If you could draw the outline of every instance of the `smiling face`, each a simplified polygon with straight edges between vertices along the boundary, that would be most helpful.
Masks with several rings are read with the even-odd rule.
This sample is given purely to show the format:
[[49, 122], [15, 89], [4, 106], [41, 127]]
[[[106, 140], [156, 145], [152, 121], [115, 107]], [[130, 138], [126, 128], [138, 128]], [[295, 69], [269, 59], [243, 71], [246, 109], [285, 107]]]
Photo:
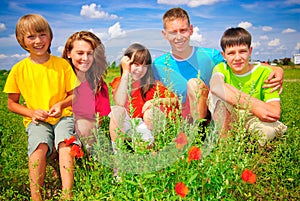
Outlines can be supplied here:
[[165, 24], [165, 28], [162, 32], [164, 38], [168, 40], [172, 48], [173, 54], [178, 55], [181, 57], [186, 57], [186, 55], [187, 51], [189, 55], [190, 52], [190, 48], [191, 49], [189, 44], [190, 42], [190, 37], [193, 33], [193, 26], [189, 24], [187, 19], [178, 18], [171, 21], [169, 21]]
[[249, 58], [251, 55], [252, 51], [252, 47], [249, 48], [247, 45], [233, 45], [235, 46], [230, 46], [225, 48], [225, 52], [222, 52], [222, 54], [227, 63], [235, 74], [244, 74], [250, 71], [251, 70], [251, 66], [249, 64]]
[[73, 43], [73, 47], [67, 54], [69, 59], [70, 58], [71, 59], [77, 73], [80, 72], [86, 73], [90, 68], [92, 65], [94, 60], [93, 49], [90, 43], [83, 40], [75, 40]]
[[31, 58], [40, 58], [44, 56], [48, 56], [48, 52], [47, 52], [51, 42], [51, 38], [49, 34], [45, 31], [37, 32], [33, 31], [24, 35], [24, 45], [25, 47], [30, 53]]
[[147, 72], [147, 67], [148, 69], [147, 65], [138, 64], [136, 63], [132, 63], [130, 66], [130, 70], [132, 77], [133, 81], [137, 81], [142, 79], [145, 75]]

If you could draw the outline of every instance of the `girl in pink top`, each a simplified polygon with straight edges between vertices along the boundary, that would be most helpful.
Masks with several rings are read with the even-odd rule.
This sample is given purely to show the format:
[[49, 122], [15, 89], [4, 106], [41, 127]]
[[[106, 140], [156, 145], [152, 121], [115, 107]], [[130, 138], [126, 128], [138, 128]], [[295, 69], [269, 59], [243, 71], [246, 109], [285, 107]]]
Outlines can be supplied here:
[[105, 83], [104, 78], [108, 64], [106, 60], [104, 47], [99, 38], [91, 32], [85, 31], [81, 31], [75, 33], [69, 37], [65, 45], [62, 57], [69, 61], [78, 78], [81, 83], [80, 86], [75, 89], [75, 97], [73, 101], [73, 110], [75, 121], [75, 130], [80, 137], [82, 142], [87, 148], [90, 147], [95, 140], [93, 130], [96, 126], [96, 114], [98, 113], [101, 121], [101, 116], [107, 116], [110, 112], [110, 104], [107, 84]]

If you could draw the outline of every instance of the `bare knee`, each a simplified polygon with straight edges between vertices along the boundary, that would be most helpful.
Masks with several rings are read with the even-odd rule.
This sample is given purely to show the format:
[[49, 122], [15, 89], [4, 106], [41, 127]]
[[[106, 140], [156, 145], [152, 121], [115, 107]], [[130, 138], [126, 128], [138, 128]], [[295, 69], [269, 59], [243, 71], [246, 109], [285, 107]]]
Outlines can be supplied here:
[[46, 154], [49, 148], [47, 144], [45, 143], [41, 143], [41, 145], [40, 143], [36, 149], [35, 149], [34, 153], [38, 153], [37, 152], [41, 153], [45, 153]]
[[190, 98], [192, 98], [196, 99], [198, 95], [200, 99], [201, 96], [203, 96], [207, 98], [209, 92], [208, 88], [205, 83], [201, 80], [197, 78], [191, 78], [187, 83], [187, 93]]
[[213, 113], [212, 117], [213, 119], [217, 124], [219, 132], [223, 137], [227, 135], [226, 134], [230, 128], [230, 125], [232, 120], [232, 116], [231, 114], [224, 104], [220, 101], [218, 101], [216, 105], [215, 111]]
[[117, 122], [122, 122], [125, 116], [126, 112], [127, 112], [125, 108], [121, 106], [114, 106], [111, 108], [110, 119], [111, 123], [112, 121], [118, 124]]

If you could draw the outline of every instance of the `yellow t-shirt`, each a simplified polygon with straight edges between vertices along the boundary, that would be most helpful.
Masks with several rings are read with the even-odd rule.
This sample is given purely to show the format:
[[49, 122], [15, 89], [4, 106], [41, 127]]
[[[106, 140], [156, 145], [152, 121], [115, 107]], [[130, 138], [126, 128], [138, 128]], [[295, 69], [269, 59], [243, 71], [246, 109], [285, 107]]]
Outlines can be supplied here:
[[[71, 66], [65, 59], [51, 55], [49, 60], [42, 64], [37, 64], [33, 62], [28, 58], [22, 60], [13, 66], [8, 76], [4, 89], [4, 93], [17, 93], [22, 95], [25, 101], [27, 108], [32, 109], [40, 109], [48, 111], [55, 104], [65, 99], [68, 92], [74, 89], [79, 83], [75, 74]], [[63, 109], [62, 113], [62, 117], [72, 115], [72, 107], [70, 106]], [[57, 123], [60, 118], [50, 117], [45, 121], [53, 125]], [[28, 117], [24, 117], [23, 120], [24, 125], [26, 128], [32, 119]]]

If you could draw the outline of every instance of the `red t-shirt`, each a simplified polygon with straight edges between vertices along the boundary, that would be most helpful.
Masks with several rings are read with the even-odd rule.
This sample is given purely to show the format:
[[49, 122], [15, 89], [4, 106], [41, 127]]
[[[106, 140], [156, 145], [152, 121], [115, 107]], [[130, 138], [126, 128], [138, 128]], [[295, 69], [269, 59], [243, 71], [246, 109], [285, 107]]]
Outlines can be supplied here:
[[[145, 100], [143, 100], [140, 90], [141, 86], [140, 81], [133, 83], [131, 88], [134, 90], [131, 93], [131, 103], [134, 110], [132, 117], [137, 119], [137, 117], [141, 118], [143, 117], [142, 108], [146, 101], [150, 100], [154, 98], [155, 98], [155, 94], [157, 94], [156, 97], [163, 98], [171, 97], [175, 97], [175, 95], [168, 90], [160, 81], [156, 81], [155, 84], [146, 94]], [[122, 77], [116, 77], [110, 84], [112, 88], [112, 92], [114, 95], [114, 91], [118, 86], [120, 82], [121, 78]], [[130, 114], [129, 109], [130, 104], [128, 100], [128, 98], [125, 105], [125, 107], [127, 110], [128, 114]], [[172, 107], [167, 107], [167, 112], [170, 112], [171, 108]], [[164, 111], [162, 107], [161, 109]]]

